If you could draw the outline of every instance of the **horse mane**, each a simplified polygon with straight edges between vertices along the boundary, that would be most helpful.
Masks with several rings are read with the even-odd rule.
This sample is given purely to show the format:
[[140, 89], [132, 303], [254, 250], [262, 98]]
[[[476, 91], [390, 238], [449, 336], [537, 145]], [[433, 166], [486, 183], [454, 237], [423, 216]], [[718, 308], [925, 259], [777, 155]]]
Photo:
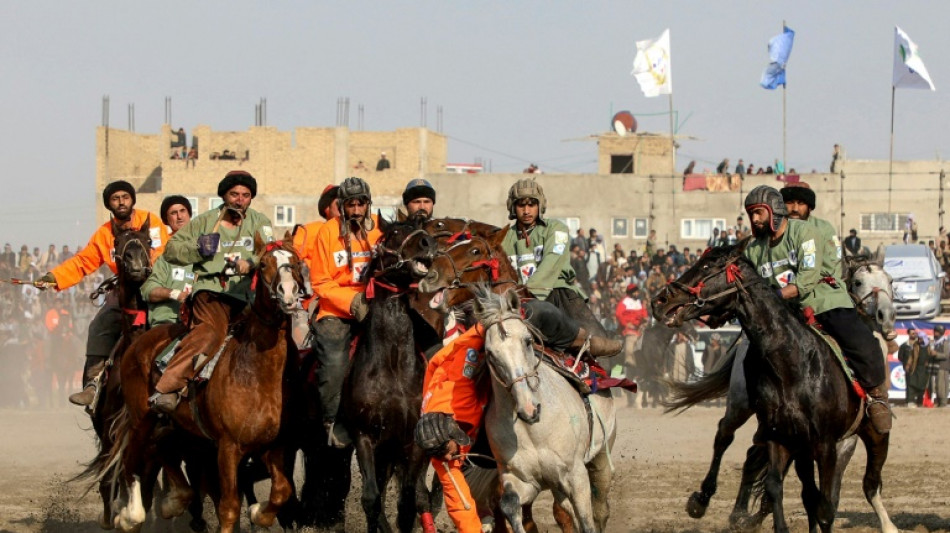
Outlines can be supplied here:
[[475, 297], [474, 313], [479, 323], [486, 329], [491, 326], [503, 320], [514, 318], [522, 321], [533, 337], [540, 341], [544, 339], [542, 333], [523, 318], [519, 308], [512, 308], [507, 297], [511, 291], [507, 291], [503, 296], [492, 292], [491, 286], [483, 282], [479, 282], [473, 286], [472, 291]]

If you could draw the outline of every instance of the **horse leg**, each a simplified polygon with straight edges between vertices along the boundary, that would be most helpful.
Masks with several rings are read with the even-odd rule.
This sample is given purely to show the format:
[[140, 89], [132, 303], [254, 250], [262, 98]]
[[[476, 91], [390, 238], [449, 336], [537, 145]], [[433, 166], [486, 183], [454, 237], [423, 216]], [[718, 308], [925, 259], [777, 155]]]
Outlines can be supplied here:
[[[203, 461], [203, 452], [196, 452], [187, 456], [184, 461], [184, 468], [191, 486], [195, 492], [188, 505], [188, 511], [191, 516], [189, 526], [192, 531], [199, 532], [207, 531], [207, 523], [203, 517], [205, 494], [208, 493], [208, 479], [211, 477], [207, 471], [212, 470], [210, 461]], [[170, 477], [168, 482], [171, 483]]]
[[218, 442], [218, 452], [217, 456], [220, 497], [217, 507], [217, 511], [219, 522], [220, 533], [232, 533], [239, 518], [241, 502], [237, 481], [237, 472], [239, 464], [244, 454], [237, 443], [227, 440]]
[[769, 469], [765, 481], [765, 491], [771, 500], [773, 508], [774, 532], [779, 533], [788, 533], [789, 530], [784, 516], [783, 501], [783, 489], [784, 475], [790, 459], [790, 455], [787, 448], [771, 440], [767, 445], [770, 462]]
[[[425, 458], [424, 454], [418, 446], [413, 445], [410, 454], [409, 461], [403, 472], [397, 517], [397, 526], [400, 531], [412, 531], [417, 516], [424, 518], [428, 512], [428, 520], [433, 520], [431, 510], [428, 492], [425, 488], [425, 476], [429, 462]], [[427, 523], [423, 520], [423, 527]]]
[[531, 485], [524, 482], [512, 474], [503, 472], [501, 475], [503, 490], [499, 505], [506, 518], [513, 533], [527, 533], [522, 522], [523, 517], [522, 508], [522, 504], [530, 506], [537, 494], [537, 490]]
[[587, 466], [592, 494], [592, 503], [594, 520], [597, 526], [600, 531], [606, 531], [608, 519], [610, 514], [609, 501], [609, 494], [612, 477], [612, 471], [607, 449], [604, 449], [596, 456], [593, 459]]
[[559, 482], [559, 489], [566, 494], [573, 510], [575, 525], [579, 525], [582, 533], [595, 533], [598, 529], [594, 520], [592, 505], [591, 482], [585, 465], [581, 461], [580, 464], [575, 464], [571, 472], [567, 473]]
[[361, 503], [367, 520], [367, 532], [376, 533], [379, 529], [379, 518], [382, 509], [382, 505], [378, 483], [375, 451], [369, 436], [359, 432], [355, 444], [357, 459], [363, 482], [361, 499]]
[[[817, 533], [818, 529], [820, 509], [827, 504], [815, 482], [814, 471], [815, 461], [810, 457], [806, 457], [804, 453], [794, 461], [795, 468], [802, 486], [801, 498], [808, 517], [809, 529], [809, 533]], [[820, 464], [821, 472], [821, 478], [824, 482], [824, 474], [827, 466], [823, 459]], [[826, 531], [823, 526], [823, 531]]]
[[[729, 402], [724, 416], [719, 422], [717, 431], [714, 441], [714, 452], [708, 472], [701, 485], [700, 491], [694, 492], [689, 498], [686, 509], [690, 517], [698, 519], [703, 517], [711, 499], [718, 489], [718, 476], [723, 456], [726, 451], [733, 442], [735, 433], [753, 414], [751, 410], [741, 408]], [[739, 507], [738, 499], [734, 511]]]
[[282, 446], [277, 446], [261, 453], [261, 460], [269, 473], [271, 481], [271, 489], [268, 501], [262, 510], [259, 503], [249, 506], [249, 513], [251, 522], [259, 527], [270, 528], [273, 524], [280, 509], [289, 498], [292, 491], [292, 486], [285, 474], [284, 450]]
[[[160, 510], [162, 518], [169, 519], [181, 516], [195, 498], [195, 494], [181, 468], [182, 461], [180, 455], [176, 454], [172, 457], [167, 457], [163, 462], [163, 469], [168, 483], [167, 493], [161, 504]], [[197, 518], [201, 518], [200, 512]]]
[[865, 421], [859, 434], [865, 446], [867, 458], [865, 474], [863, 480], [863, 490], [866, 498], [873, 508], [879, 519], [883, 533], [898, 533], [898, 529], [891, 521], [883, 504], [881, 493], [882, 482], [881, 471], [888, 455], [889, 441], [890, 434], [879, 434], [871, 428], [869, 423]]
[[761, 444], [753, 444], [747, 451], [735, 504], [729, 518], [730, 526], [737, 530], [755, 530], [771, 511], [771, 502], [767, 494], [762, 497], [759, 511], [754, 514], [750, 514], [749, 504], [754, 494], [760, 493], [764, 478], [768, 474], [769, 457], [767, 448]]

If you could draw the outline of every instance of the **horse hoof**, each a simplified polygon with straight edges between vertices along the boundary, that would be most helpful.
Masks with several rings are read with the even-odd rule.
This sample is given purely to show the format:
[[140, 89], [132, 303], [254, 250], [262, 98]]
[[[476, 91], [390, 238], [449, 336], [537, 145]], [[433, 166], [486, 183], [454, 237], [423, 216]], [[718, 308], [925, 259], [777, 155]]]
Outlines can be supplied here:
[[764, 517], [758, 514], [752, 515], [741, 514], [739, 515], [731, 515], [729, 519], [730, 531], [734, 533], [745, 533], [755, 531], [757, 531], [762, 522]]
[[702, 518], [705, 514], [708, 504], [708, 498], [705, 498], [701, 492], [694, 492], [690, 497], [687, 503], [686, 509], [690, 517], [696, 519]]
[[167, 520], [181, 516], [185, 511], [191, 499], [191, 495], [183, 496], [172, 493], [162, 499], [160, 510], [161, 517]]
[[137, 533], [141, 528], [144, 522], [136, 522], [133, 518], [129, 516], [130, 514], [126, 508], [123, 508], [115, 519], [115, 528], [126, 533]]
[[273, 525], [276, 516], [265, 516], [261, 509], [261, 503], [255, 503], [249, 507], [249, 517], [251, 522], [258, 527], [269, 528]]
[[101, 511], [98, 516], [98, 524], [100, 528], [106, 530], [110, 530], [114, 529], [115, 525], [114, 525], [112, 520], [107, 519], [104, 511]]

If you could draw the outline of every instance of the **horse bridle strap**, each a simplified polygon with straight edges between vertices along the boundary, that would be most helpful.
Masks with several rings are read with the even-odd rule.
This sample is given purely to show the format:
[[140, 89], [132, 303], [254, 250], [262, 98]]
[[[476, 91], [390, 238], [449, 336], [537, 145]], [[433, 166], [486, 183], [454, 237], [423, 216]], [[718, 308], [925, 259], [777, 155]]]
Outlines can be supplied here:
[[427, 235], [429, 234], [423, 229], [416, 229], [406, 236], [395, 250], [386, 247], [381, 241], [376, 245], [376, 249], [388, 255], [396, 256], [397, 262], [394, 264], [389, 266], [383, 267], [383, 272], [387, 272], [399, 268], [408, 261], [403, 255], [404, 249], [408, 242], [414, 237], [420, 234]]
[[[513, 378], [510, 382], [507, 382], [500, 377], [495, 369], [491, 358], [488, 358], [488, 368], [493, 378], [507, 390], [509, 391], [519, 382], [524, 381], [532, 391], [536, 391], [538, 386], [539, 368], [542, 362], [541, 357], [535, 354], [537, 359], [536, 363], [532, 370], [524, 375]], [[517, 320], [525, 323], [525, 319], [519, 315], [511, 313], [499, 317], [489, 322], [482, 325], [486, 333], [489, 328], [497, 325], [501, 331], [502, 335], [507, 335], [503, 325], [504, 321], [509, 320]], [[536, 382], [535, 386], [531, 386], [530, 378], [535, 378]], [[543, 352], [543, 341], [539, 339], [541, 349]]]
[[720, 271], [709, 274], [704, 277], [692, 287], [687, 286], [677, 280], [669, 281], [669, 285], [687, 294], [690, 299], [686, 305], [691, 305], [700, 308], [705, 306], [707, 302], [713, 301], [724, 297], [739, 291], [746, 293], [745, 288], [742, 283], [742, 278], [741, 271], [734, 260], [728, 262], [724, 268], [730, 287], [712, 295], [703, 297], [702, 292], [705, 287], [705, 281], [720, 274]]

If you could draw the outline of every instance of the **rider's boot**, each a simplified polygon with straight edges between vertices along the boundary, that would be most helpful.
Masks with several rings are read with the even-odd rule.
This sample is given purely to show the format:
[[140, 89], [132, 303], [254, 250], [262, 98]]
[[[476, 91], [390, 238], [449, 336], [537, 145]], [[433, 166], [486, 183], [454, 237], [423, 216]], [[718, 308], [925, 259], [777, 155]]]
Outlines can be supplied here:
[[867, 391], [868, 399], [867, 414], [870, 419], [872, 425], [877, 432], [881, 434], [886, 434], [890, 431], [892, 422], [892, 415], [888, 403], [888, 393], [887, 388], [883, 383]]
[[148, 402], [149, 408], [153, 411], [168, 415], [172, 415], [177, 407], [181, 396], [178, 392], [166, 393], [156, 392], [153, 395], [149, 397]]
[[596, 358], [605, 357], [610, 357], [619, 354], [623, 348], [623, 340], [611, 339], [591, 335], [582, 327], [580, 327], [577, 336], [570, 347], [574, 351], [580, 350], [589, 341], [588, 351], [592, 357]]
[[69, 396], [69, 401], [75, 405], [84, 406], [88, 406], [92, 404], [95, 398], [98, 387], [98, 381], [96, 379], [105, 367], [106, 357], [93, 356], [87, 355], [83, 375], [83, 388], [80, 392], [74, 393]]
[[352, 440], [349, 434], [343, 425], [334, 421], [333, 419], [326, 419], [324, 422], [324, 428], [328, 436], [328, 445], [334, 448], [343, 449], [352, 444]]

